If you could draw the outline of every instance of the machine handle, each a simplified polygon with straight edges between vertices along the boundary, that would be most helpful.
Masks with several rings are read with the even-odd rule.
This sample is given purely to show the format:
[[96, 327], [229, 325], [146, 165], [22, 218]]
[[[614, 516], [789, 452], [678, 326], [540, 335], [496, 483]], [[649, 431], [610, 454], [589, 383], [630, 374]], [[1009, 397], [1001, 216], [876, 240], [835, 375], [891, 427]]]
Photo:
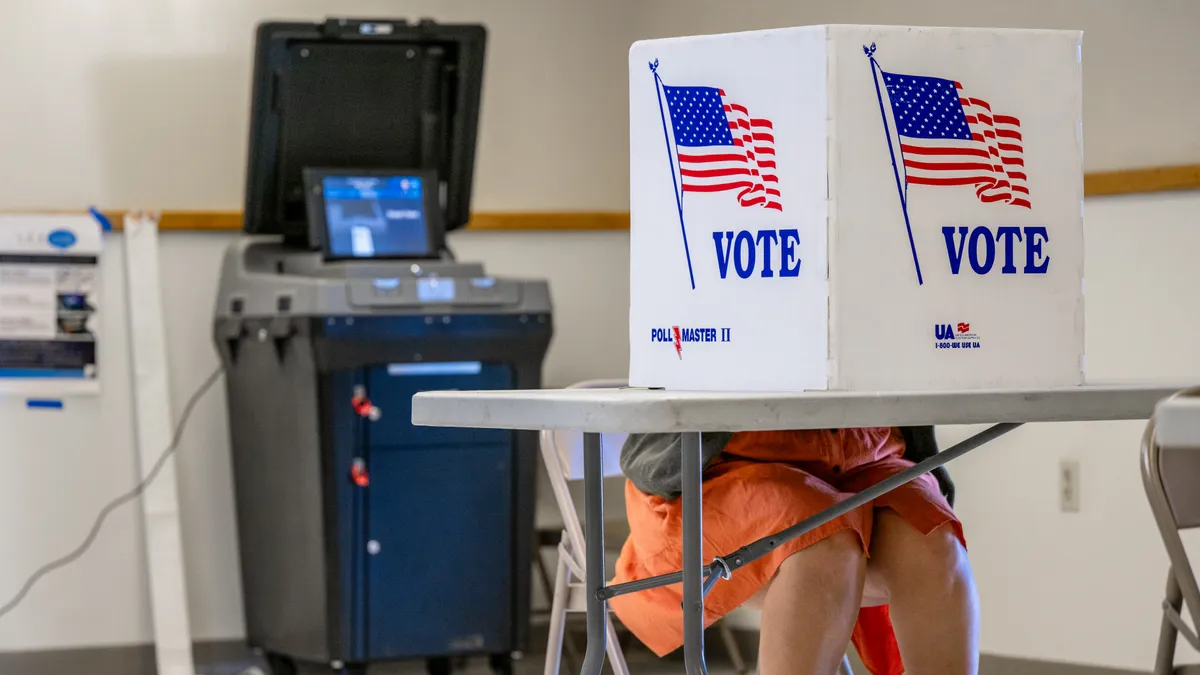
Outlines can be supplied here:
[[296, 333], [296, 327], [290, 317], [273, 317], [268, 321], [267, 331], [270, 336], [278, 340], [284, 340]]
[[365, 462], [362, 458], [355, 458], [352, 463], [350, 473], [351, 479], [355, 485], [365, 488], [369, 486], [369, 474]]
[[235, 316], [226, 321], [223, 326], [221, 332], [221, 337], [232, 342], [236, 342], [245, 332], [244, 323], [243, 318]]
[[352, 395], [351, 404], [355, 411], [360, 417], [368, 419], [371, 421], [376, 421], [381, 418], [381, 413], [380, 409], [372, 404], [366, 393], [365, 388], [360, 385], [355, 387], [353, 397]]

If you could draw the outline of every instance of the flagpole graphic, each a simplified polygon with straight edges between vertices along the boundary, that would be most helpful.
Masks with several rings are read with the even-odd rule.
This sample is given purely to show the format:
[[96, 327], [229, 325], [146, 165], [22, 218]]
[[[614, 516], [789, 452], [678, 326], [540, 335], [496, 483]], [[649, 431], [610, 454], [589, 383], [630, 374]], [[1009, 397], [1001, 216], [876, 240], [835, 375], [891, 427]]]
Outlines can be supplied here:
[[683, 242], [688, 268], [690, 282], [692, 290], [696, 288], [684, 217], [682, 203], [682, 197], [676, 176], [673, 153], [667, 126], [667, 120], [662, 97], [662, 88], [663, 84], [657, 72], [659, 61], [656, 59], [648, 65], [654, 77], [654, 82], [662, 123], [665, 145], [670, 165], [672, 181]]
[[[909, 187], [915, 185], [924, 190], [936, 187], [952, 190], [971, 187], [980, 203], [1032, 209], [1024, 156], [1024, 138], [1020, 118], [993, 109], [989, 101], [967, 92], [959, 81], [939, 76], [917, 75], [885, 71], [874, 57], [876, 44], [862, 47], [869, 60], [897, 188], [919, 284], [923, 282], [908, 210]], [[887, 90], [888, 106], [883, 101], [883, 89]], [[899, 152], [892, 141], [893, 130]], [[891, 123], [887, 120], [890, 106]]]
[[738, 207], [782, 212], [783, 208], [776, 160], [774, 123], [766, 117], [754, 116], [744, 102], [730, 98], [722, 88], [711, 86], [667, 86], [658, 72], [660, 62], [656, 59], [648, 64], [654, 81], [676, 204], [692, 290], [697, 289], [686, 228], [686, 216], [683, 201], [685, 193], [695, 194], [699, 200], [726, 208], [731, 194]]
[[897, 163], [881, 92], [877, 71], [882, 71], [873, 56], [877, 46], [873, 43], [868, 47], [864, 45], [863, 49], [869, 60], [885, 134], [890, 155], [897, 189], [901, 205], [919, 286], [923, 284], [923, 278], [920, 267], [908, 212], [906, 194], [900, 178], [899, 167]]

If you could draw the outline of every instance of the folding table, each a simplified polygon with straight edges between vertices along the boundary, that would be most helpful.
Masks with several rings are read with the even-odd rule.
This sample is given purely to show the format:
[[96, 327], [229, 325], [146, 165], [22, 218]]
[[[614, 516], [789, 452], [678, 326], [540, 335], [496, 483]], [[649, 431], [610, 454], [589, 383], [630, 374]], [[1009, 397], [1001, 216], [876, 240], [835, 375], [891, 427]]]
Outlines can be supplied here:
[[[588, 640], [582, 675], [600, 675], [605, 653], [607, 600], [617, 595], [683, 582], [684, 658], [688, 675], [704, 675], [704, 597], [717, 581], [784, 543], [870, 501], [1026, 423], [1149, 419], [1157, 402], [1195, 383], [1165, 384], [1111, 384], [1037, 390], [978, 390], [910, 392], [850, 392], [750, 393], [683, 392], [642, 389], [598, 389], [424, 392], [413, 397], [412, 419], [415, 425], [533, 430], [572, 430], [584, 432], [586, 575]], [[706, 565], [702, 559], [701, 434], [705, 432], [935, 425], [990, 424], [985, 430], [785, 530], [718, 557]], [[682, 433], [683, 570], [672, 574], [618, 585], [607, 585], [604, 567], [601, 432]]]

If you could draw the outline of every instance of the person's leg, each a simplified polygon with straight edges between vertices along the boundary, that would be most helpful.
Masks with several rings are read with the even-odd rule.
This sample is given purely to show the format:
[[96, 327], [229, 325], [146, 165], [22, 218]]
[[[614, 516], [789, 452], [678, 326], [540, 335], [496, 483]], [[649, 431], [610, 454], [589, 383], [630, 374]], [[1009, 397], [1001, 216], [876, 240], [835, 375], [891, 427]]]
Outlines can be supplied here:
[[876, 510], [871, 541], [868, 574], [886, 588], [889, 595], [890, 615], [907, 675], [976, 675], [978, 664], [978, 601], [973, 576], [966, 554], [952, 526], [945, 525], [924, 536], [892, 509]]
[[782, 564], [763, 597], [758, 672], [762, 675], [833, 675], [846, 651], [858, 613], [866, 566], [861, 542], [854, 530], [843, 530], [787, 558]]

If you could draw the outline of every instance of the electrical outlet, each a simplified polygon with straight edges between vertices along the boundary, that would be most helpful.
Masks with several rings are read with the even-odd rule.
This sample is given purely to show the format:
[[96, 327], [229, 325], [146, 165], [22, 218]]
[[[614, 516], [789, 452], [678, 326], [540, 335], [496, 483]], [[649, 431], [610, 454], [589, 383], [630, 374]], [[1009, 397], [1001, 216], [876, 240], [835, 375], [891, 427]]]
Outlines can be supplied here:
[[1079, 513], [1081, 505], [1080, 482], [1080, 464], [1078, 460], [1062, 460], [1060, 467], [1059, 489], [1060, 493], [1060, 510], [1065, 513]]

